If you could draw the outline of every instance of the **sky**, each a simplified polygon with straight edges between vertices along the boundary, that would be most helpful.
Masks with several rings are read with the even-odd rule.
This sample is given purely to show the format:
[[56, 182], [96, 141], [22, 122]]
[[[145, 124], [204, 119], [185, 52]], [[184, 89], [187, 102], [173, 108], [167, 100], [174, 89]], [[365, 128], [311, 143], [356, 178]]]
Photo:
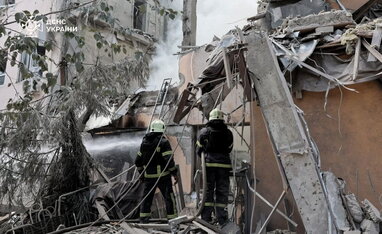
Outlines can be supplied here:
[[241, 27], [247, 24], [246, 19], [252, 16], [256, 15], [257, 9], [257, 0], [197, 0], [197, 45], [202, 45], [211, 42], [214, 35], [218, 36], [219, 38], [229, 31], [237, 26]]
[[[214, 35], [221, 37], [236, 26], [242, 27], [247, 24], [246, 19], [257, 14], [257, 0], [197, 0], [197, 45], [203, 45], [211, 42]], [[157, 46], [157, 53], [150, 65], [151, 73], [150, 77], [144, 90], [155, 90], [159, 89], [164, 78], [173, 77], [173, 82], [171, 83], [176, 85], [179, 81], [178, 70], [178, 56], [174, 55], [181, 50], [177, 47], [182, 44], [183, 35], [182, 30], [182, 18], [180, 14], [175, 20], [169, 22], [168, 40], [165, 42], [160, 42]], [[182, 0], [174, 0], [172, 3], [172, 7], [179, 11], [182, 11]]]

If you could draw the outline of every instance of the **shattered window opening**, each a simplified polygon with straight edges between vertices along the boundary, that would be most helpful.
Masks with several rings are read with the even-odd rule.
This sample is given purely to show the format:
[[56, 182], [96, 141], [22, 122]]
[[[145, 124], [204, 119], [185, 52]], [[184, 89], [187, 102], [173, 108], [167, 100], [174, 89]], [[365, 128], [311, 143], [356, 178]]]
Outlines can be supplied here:
[[[42, 76], [42, 72], [39, 66], [37, 61], [32, 58], [32, 54], [29, 54], [25, 52], [24, 51], [21, 55], [21, 62], [24, 64], [25, 68], [26, 68], [34, 74], [40, 76]], [[38, 55], [43, 56], [45, 55], [46, 51], [45, 47], [41, 46], [37, 46], [36, 51]], [[19, 76], [17, 82], [20, 82], [24, 80], [23, 76], [22, 76], [21, 72], [19, 72]]]
[[0, 50], [0, 85], [4, 85], [5, 81], [5, 75], [7, 60], [7, 51], [3, 50]]
[[134, 3], [134, 13], [133, 26], [136, 30], [137, 29], [144, 31], [146, 30], [146, 2], [142, 0], [136, 0]]

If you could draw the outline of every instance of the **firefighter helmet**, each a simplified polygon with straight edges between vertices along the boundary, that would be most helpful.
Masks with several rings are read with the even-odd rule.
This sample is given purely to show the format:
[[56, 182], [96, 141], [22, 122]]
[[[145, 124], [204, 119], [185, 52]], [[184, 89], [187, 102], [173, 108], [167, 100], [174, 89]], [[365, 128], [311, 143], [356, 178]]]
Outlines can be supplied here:
[[158, 119], [153, 121], [152, 122], [150, 126], [150, 132], [158, 132], [163, 133], [165, 129], [165, 125], [163, 121]]
[[220, 110], [216, 108], [212, 110], [209, 115], [209, 121], [214, 120], [224, 120], [224, 113]]

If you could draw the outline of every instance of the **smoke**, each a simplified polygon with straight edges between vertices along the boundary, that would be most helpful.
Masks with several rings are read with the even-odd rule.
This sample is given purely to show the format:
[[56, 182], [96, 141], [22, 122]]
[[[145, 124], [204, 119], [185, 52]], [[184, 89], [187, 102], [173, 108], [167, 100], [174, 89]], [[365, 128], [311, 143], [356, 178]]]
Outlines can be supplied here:
[[182, 17], [181, 13], [182, 9], [182, 1], [178, 0], [173, 1], [169, 0], [161, 1], [161, 3], [166, 7], [171, 8], [179, 12], [174, 20], [167, 17], [167, 28], [164, 40], [159, 41], [156, 48], [156, 53], [150, 66], [150, 77], [146, 85], [146, 90], [156, 90], [160, 89], [163, 79], [168, 78], [172, 78], [172, 84], [179, 82], [178, 61], [178, 56], [174, 55], [176, 53], [180, 51], [180, 50], [177, 46], [181, 45], [182, 41]]
[[[257, 9], [257, 5], [256, 0], [197, 0], [197, 45], [202, 45], [211, 42], [214, 35], [221, 37], [236, 26], [242, 27], [247, 23], [246, 18], [256, 15]], [[182, 17], [180, 12], [174, 20], [168, 19], [168, 22], [165, 40], [159, 41], [157, 46], [156, 53], [150, 66], [150, 77], [146, 85], [146, 90], [159, 90], [164, 78], [173, 78], [172, 84], [179, 82], [178, 56], [173, 55], [181, 50], [177, 46], [181, 45], [183, 37], [182, 26]], [[183, 5], [181, 0], [164, 0], [160, 2], [166, 6], [181, 12]]]
[[197, 44], [202, 45], [211, 42], [214, 35], [218, 36], [220, 38], [230, 30], [237, 26], [241, 27], [247, 24], [246, 19], [257, 14], [257, 0], [200, 0], [197, 3]]

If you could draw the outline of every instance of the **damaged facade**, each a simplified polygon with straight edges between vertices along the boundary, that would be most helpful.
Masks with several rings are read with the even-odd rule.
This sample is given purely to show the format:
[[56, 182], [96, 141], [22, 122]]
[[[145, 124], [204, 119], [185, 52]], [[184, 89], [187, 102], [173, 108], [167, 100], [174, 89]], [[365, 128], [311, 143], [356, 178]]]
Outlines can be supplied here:
[[[260, 3], [258, 15], [249, 19], [249, 25], [242, 29], [234, 29], [220, 39], [216, 38], [209, 44], [183, 51], [179, 61], [179, 73], [183, 83], [174, 88], [164, 81], [162, 90], [133, 94], [119, 106], [109, 125], [89, 130], [89, 135], [84, 138], [88, 151], [102, 162], [106, 177], [114, 181], [99, 186], [92, 198], [94, 207], [105, 221], [99, 222], [100, 228], [89, 227], [95, 224], [79, 224], [75, 233], [106, 232], [148, 233], [157, 231], [179, 233], [192, 233], [201, 229], [210, 233], [379, 233], [381, 220], [381, 174], [382, 163], [379, 157], [382, 127], [379, 118], [382, 111], [377, 102], [382, 99], [381, 86], [381, 73], [382, 56], [379, 51], [382, 35], [379, 13], [379, 1], [302, 1], [272, 1]], [[222, 230], [193, 217], [202, 200], [201, 163], [195, 152], [196, 137], [214, 107], [219, 107], [226, 113], [227, 122], [234, 134], [234, 149], [232, 154], [233, 170], [231, 176], [231, 190], [228, 208], [230, 219], [235, 224]], [[174, 151], [174, 158], [180, 169], [181, 183], [175, 189], [180, 218], [166, 222], [162, 198], [157, 194], [152, 210], [154, 219], [152, 224], [137, 224], [136, 195], [139, 191], [139, 186], [133, 182], [135, 176], [133, 164], [141, 139], [153, 117], [163, 119], [168, 125], [166, 133]]]
[[[91, 13], [78, 10], [73, 10], [69, 15], [63, 16], [66, 20], [66, 26], [75, 27], [77, 32], [83, 37], [86, 42], [86, 48], [82, 48], [82, 52], [94, 55], [85, 63], [90, 64], [101, 63], [105, 65], [112, 64], [122, 63], [126, 57], [133, 57], [138, 52], [153, 54], [155, 48], [154, 43], [165, 38], [166, 21], [170, 20], [153, 9], [160, 4], [155, 1], [137, 1], [122, 2], [116, 1], [108, 1], [108, 4], [113, 8], [112, 12], [113, 16], [118, 22], [114, 27], [115, 34], [109, 28], [109, 24], [102, 19], [94, 19]], [[6, 1], [0, 2], [0, 10], [2, 21], [18, 12], [25, 11], [34, 12], [37, 8], [42, 15], [50, 12], [73, 7], [82, 4], [86, 4], [86, 1], [44, 1], [37, 0], [33, 1]], [[10, 65], [10, 61], [6, 60], [0, 73], [0, 109], [5, 109], [9, 99], [17, 98], [17, 92], [24, 94], [23, 86], [25, 82], [22, 78], [19, 69]], [[61, 61], [62, 53], [61, 49], [53, 46], [52, 50], [47, 50], [44, 46], [44, 41], [53, 40], [56, 44], [69, 47], [68, 52], [73, 53], [79, 52], [75, 40], [69, 41], [65, 45], [63, 33], [56, 32], [48, 32], [48, 27], [45, 23], [42, 30], [35, 33], [39, 41], [39, 48], [41, 54], [49, 56], [54, 62], [58, 63]], [[35, 81], [38, 83], [32, 88], [36, 98], [43, 96], [41, 85], [47, 81], [39, 80], [39, 67], [28, 54], [23, 54], [19, 59], [25, 63], [28, 69], [36, 75], [28, 80], [31, 83]], [[126, 53], [110, 55], [112, 51], [107, 51], [97, 48], [95, 39], [93, 36], [95, 29], [110, 44], [119, 43], [123, 46]], [[59, 73], [58, 67], [51, 61], [49, 64], [49, 71], [54, 74]], [[17, 24], [10, 24], [9, 28], [18, 32], [23, 32], [23, 29]], [[57, 20], [58, 15], [50, 14], [48, 20], [52, 21]], [[137, 89], [141, 84], [132, 84], [132, 90]], [[68, 75], [65, 75], [60, 82], [66, 82]], [[1, 43], [4, 43], [5, 39], [3, 36]]]

